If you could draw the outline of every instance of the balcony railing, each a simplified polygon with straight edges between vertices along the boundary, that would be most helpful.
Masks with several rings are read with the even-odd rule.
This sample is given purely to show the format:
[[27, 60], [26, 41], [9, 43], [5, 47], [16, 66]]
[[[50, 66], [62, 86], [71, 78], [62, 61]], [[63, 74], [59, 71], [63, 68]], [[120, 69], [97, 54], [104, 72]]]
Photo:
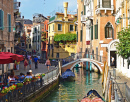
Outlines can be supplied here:
[[107, 8], [114, 9], [114, 5], [108, 5], [100, 6], [102, 5], [98, 5], [94, 8], [96, 9], [103, 8]]

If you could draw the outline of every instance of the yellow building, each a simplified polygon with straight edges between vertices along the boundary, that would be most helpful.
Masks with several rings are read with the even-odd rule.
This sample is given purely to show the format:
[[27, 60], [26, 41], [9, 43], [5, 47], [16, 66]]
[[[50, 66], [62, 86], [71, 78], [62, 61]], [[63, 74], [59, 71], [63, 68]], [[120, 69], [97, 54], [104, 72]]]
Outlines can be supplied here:
[[64, 13], [60, 13], [58, 12], [54, 15], [56, 16], [54, 16], [49, 19], [48, 30], [48, 44], [49, 42], [48, 51], [48, 57], [51, 59], [56, 58], [54, 59], [59, 58], [65, 58], [74, 54], [75, 52], [76, 54], [76, 40], [74, 41], [65, 42], [61, 41], [58, 42], [54, 41], [54, 36], [56, 36], [58, 34], [64, 34], [68, 33], [71, 34], [75, 34], [76, 36], [76, 26], [74, 22], [76, 21], [77, 17], [77, 15], [75, 15], [67, 14], [68, 2], [64, 2]]

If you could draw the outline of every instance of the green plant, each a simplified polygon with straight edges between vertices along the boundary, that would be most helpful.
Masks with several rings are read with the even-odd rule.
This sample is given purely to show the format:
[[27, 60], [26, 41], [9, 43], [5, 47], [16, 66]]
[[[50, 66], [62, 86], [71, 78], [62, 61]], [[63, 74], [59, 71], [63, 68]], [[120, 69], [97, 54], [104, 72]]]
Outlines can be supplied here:
[[75, 34], [68, 33], [64, 34], [56, 34], [54, 37], [54, 41], [76, 41], [76, 39], [77, 35]]
[[130, 58], [130, 27], [125, 29], [124, 27], [119, 33], [118, 31], [118, 36], [119, 42], [117, 43], [117, 47], [116, 47], [118, 51], [117, 50], [117, 54], [118, 54], [123, 57], [123, 58], [128, 59], [129, 56]]
[[42, 76], [43, 77], [46, 75], [43, 73]]
[[9, 88], [5, 87], [7, 88], [4, 87], [1, 92], [3, 94], [5, 94], [9, 92], [10, 91]]
[[17, 83], [17, 85], [16, 83], [17, 87], [22, 87], [23, 85], [23, 83]]
[[13, 85], [9, 87], [8, 90], [11, 91], [15, 89], [16, 89], [16, 85]]

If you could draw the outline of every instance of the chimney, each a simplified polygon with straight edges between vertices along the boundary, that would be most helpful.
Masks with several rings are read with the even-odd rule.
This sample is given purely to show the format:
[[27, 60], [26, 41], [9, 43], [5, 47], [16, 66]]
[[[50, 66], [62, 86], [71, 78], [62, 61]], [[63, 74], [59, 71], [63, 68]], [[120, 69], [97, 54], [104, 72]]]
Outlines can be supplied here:
[[50, 19], [51, 16], [47, 16], [47, 19]]
[[64, 2], [63, 6], [64, 4], [64, 18], [68, 17], [67, 16], [67, 14], [68, 2]]

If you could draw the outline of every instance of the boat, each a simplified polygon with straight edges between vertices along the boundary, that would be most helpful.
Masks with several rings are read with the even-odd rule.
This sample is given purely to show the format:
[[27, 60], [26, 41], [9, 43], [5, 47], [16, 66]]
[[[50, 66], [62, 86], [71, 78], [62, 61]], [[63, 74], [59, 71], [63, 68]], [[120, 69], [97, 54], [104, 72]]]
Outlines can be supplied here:
[[62, 72], [61, 79], [61, 80], [65, 81], [63, 80], [70, 81], [74, 81], [75, 80], [75, 76], [74, 72], [73, 72], [69, 69], [67, 69], [63, 74]]
[[105, 100], [100, 96], [96, 90], [90, 90], [84, 98], [80, 101], [78, 100], [80, 102], [105, 102]]

